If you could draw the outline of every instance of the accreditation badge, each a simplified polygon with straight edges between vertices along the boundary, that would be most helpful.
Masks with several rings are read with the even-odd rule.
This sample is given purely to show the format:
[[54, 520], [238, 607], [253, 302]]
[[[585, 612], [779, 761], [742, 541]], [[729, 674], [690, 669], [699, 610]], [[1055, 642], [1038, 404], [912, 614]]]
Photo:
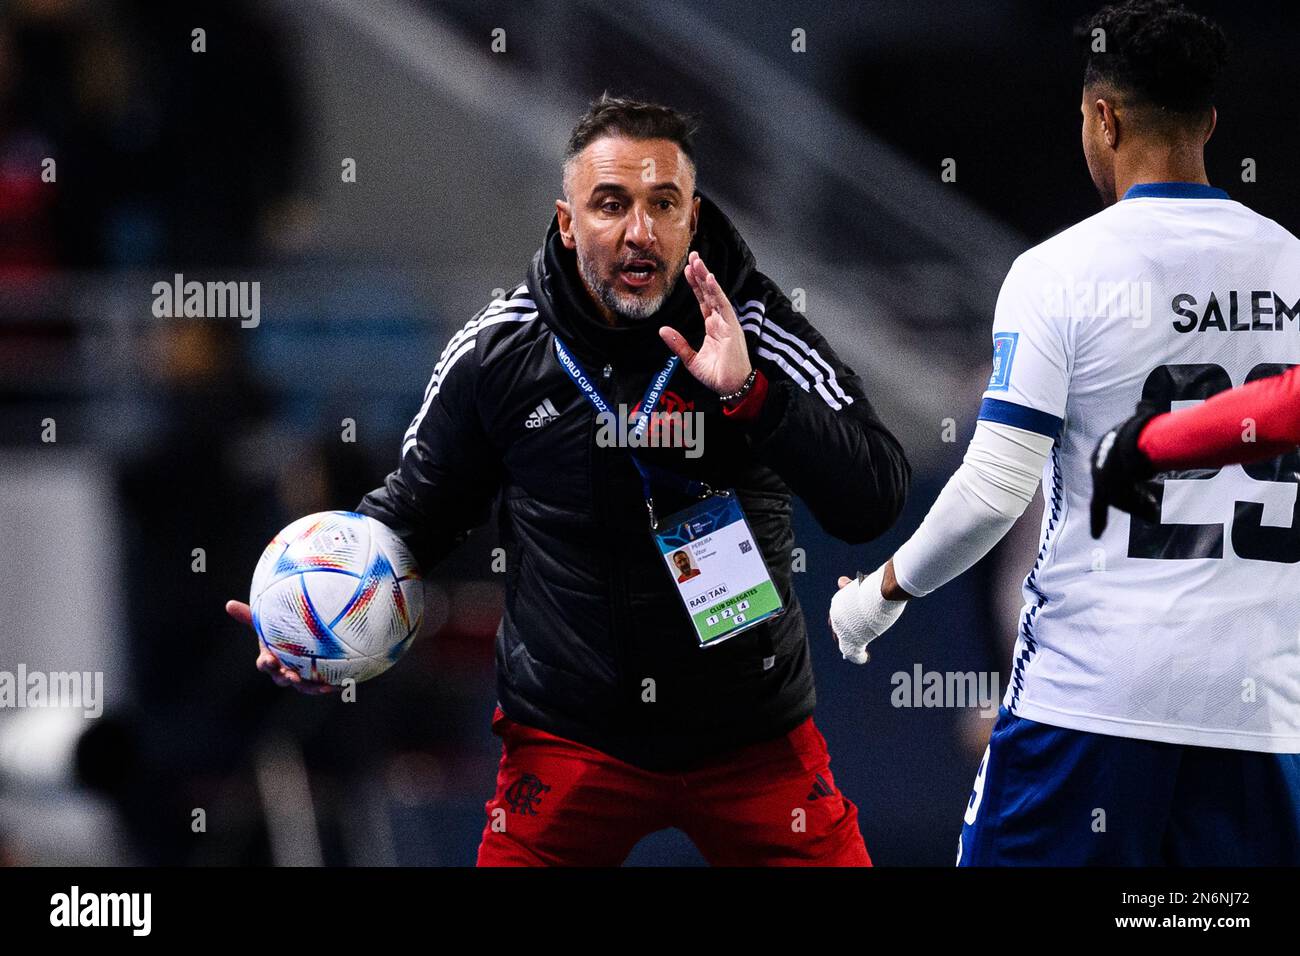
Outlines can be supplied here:
[[734, 492], [728, 492], [708, 497], [660, 521], [658, 529], [652, 533], [691, 618], [701, 646], [711, 646], [784, 612], [784, 606]]

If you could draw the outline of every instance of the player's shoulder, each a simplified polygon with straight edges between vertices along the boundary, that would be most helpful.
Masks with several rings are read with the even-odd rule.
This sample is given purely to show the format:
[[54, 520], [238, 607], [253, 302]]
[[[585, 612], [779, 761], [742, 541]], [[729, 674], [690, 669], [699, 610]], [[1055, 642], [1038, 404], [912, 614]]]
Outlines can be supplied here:
[[[1139, 274], [1147, 268], [1155, 247], [1169, 235], [1169, 219], [1157, 220], [1143, 202], [1123, 200], [1061, 231], [1026, 251], [1016, 261], [1008, 277], [1018, 275], [1040, 282], [1044, 277], [1076, 281], [1087, 275], [1103, 277], [1117, 273], [1124, 275]], [[1276, 249], [1280, 256], [1300, 255], [1300, 241], [1282, 225], [1234, 199], [1211, 200], [1220, 213], [1227, 216], [1204, 236], [1208, 247], [1227, 238], [1233, 241], [1245, 241]]]
[[1254, 220], [1256, 228], [1260, 237], [1274, 242], [1286, 249], [1290, 254], [1300, 254], [1300, 241], [1293, 232], [1275, 220], [1243, 204], [1234, 201], [1233, 205], [1239, 208], [1243, 214]]
[[1130, 254], [1133, 246], [1122, 223], [1130, 210], [1120, 208], [1123, 204], [1117, 203], [1064, 229], [1022, 253], [1013, 265], [1012, 272], [1030, 275], [1054, 274], [1061, 277], [1076, 276], [1081, 268], [1094, 268], [1104, 262]]

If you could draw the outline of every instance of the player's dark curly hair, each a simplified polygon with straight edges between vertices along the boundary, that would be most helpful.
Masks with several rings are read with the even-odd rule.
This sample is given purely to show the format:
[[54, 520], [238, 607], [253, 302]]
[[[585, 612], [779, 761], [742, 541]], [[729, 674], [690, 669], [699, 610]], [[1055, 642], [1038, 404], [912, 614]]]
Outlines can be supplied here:
[[606, 135], [621, 135], [631, 139], [665, 139], [675, 142], [686, 156], [694, 163], [694, 147], [693, 138], [698, 128], [692, 117], [667, 106], [604, 94], [592, 102], [571, 132], [565, 155], [566, 161], [579, 153], [594, 140]]
[[[1216, 82], [1229, 53], [1227, 39], [1217, 24], [1172, 0], [1126, 0], [1103, 8], [1075, 30], [1086, 56], [1084, 85], [1104, 84], [1142, 104], [1184, 115], [1203, 114], [1213, 106]], [[1104, 51], [1093, 49], [1097, 29], [1103, 31]]]

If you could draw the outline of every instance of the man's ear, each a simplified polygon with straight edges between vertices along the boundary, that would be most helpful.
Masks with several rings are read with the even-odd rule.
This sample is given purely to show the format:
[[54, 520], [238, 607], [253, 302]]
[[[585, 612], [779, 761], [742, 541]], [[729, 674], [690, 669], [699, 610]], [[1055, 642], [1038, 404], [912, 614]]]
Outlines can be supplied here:
[[563, 244], [568, 249], [575, 249], [576, 243], [572, 231], [572, 217], [570, 204], [566, 200], [556, 199], [556, 207], [557, 223]]
[[1102, 97], [1095, 101], [1095, 106], [1106, 143], [1113, 150], [1118, 147], [1120, 136], [1119, 121], [1111, 103]]
[[690, 231], [692, 240], [697, 233], [700, 207], [700, 197], [697, 193], [692, 199], [692, 204], [690, 220]]
[[1217, 126], [1217, 109], [1211, 106], [1209, 127], [1205, 135], [1204, 142], [1208, 142], [1212, 136]]

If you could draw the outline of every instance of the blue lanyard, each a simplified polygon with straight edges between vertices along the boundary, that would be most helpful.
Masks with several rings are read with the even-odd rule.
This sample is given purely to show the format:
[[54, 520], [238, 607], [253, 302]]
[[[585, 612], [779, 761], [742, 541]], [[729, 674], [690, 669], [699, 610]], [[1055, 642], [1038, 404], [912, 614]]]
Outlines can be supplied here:
[[[640, 461], [635, 454], [630, 454], [631, 459], [642, 479], [643, 492], [649, 514], [652, 529], [657, 528], [658, 523], [654, 508], [652, 486], [654, 481], [674, 486], [688, 495], [706, 497], [712, 493], [708, 485], [697, 480], [688, 479], [660, 467]], [[680, 362], [679, 356], [673, 355], [657, 375], [653, 377], [643, 397], [630, 433], [638, 443], [645, 434], [660, 398]], [[557, 335], [553, 339], [556, 353], [562, 367], [599, 414], [616, 414], [590, 377]]]

